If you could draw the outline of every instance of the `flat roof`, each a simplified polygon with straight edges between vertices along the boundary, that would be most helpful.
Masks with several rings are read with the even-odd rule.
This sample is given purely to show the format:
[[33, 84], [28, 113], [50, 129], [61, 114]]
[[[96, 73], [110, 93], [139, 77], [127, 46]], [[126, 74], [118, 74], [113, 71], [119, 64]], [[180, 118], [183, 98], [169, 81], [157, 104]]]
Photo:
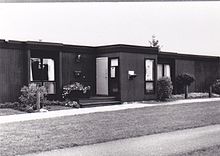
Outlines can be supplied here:
[[53, 42], [33, 41], [25, 41], [9, 40], [7, 41], [3, 39], [0, 39], [0, 47], [9, 48], [22, 48], [29, 47], [30, 49], [40, 47], [43, 49], [44, 48], [49, 47], [53, 49], [61, 48], [65, 50], [70, 51], [76, 48], [89, 49], [93, 49], [98, 51], [99, 52], [128, 52], [135, 53], [137, 49], [139, 51], [137, 52], [145, 53], [147, 49], [148, 50], [151, 50], [146, 53], [150, 54], [148, 53], [158, 54], [159, 58], [166, 58], [185, 59], [219, 59], [220, 57], [214, 56], [203, 55], [185, 54], [174, 52], [169, 52], [159, 51], [158, 48], [154, 47], [144, 46], [133, 45], [123, 44], [105, 45], [101, 46], [92, 46], [76, 45], [66, 44]]

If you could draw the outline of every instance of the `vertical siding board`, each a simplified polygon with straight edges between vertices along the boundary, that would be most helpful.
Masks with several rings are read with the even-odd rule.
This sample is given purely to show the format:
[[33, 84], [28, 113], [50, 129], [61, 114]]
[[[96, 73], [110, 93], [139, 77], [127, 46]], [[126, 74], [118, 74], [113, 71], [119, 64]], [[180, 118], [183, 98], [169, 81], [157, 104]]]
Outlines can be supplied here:
[[0, 80], [0, 102], [13, 101], [17, 101], [17, 99], [20, 93], [20, 89], [23, 84], [24, 86], [24, 81], [26, 74], [25, 75], [24, 62], [24, 51], [20, 50], [10, 49], [0, 49], [0, 69], [1, 73]]

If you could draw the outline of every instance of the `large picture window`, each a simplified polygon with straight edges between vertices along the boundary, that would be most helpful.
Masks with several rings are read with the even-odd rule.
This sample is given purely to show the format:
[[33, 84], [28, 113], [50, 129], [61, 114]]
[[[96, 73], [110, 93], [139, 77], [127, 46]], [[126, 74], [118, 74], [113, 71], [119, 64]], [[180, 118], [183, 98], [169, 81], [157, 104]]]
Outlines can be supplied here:
[[30, 81], [33, 83], [35, 83], [40, 86], [45, 86], [45, 87], [47, 90], [48, 94], [55, 94], [56, 90], [55, 92], [56, 85], [55, 80], [55, 63], [53, 59], [49, 58], [31, 58], [30, 61]]
[[155, 85], [154, 80], [154, 66], [155, 62], [154, 61], [156, 60], [150, 59], [145, 59], [145, 93], [147, 94], [151, 94], [155, 92], [155, 88], [154, 90], [155, 86], [153, 85]]

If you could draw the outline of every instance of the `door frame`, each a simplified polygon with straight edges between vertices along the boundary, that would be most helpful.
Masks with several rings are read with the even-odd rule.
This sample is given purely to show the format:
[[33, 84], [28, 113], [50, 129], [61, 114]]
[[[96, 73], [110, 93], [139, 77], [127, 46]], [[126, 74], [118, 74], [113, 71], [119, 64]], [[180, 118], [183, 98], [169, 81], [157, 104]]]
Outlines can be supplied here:
[[114, 59], [118, 59], [118, 83], [117, 81], [118, 89], [118, 95], [116, 95], [116, 98], [119, 98], [121, 94], [120, 79], [120, 61], [119, 57], [108, 57], [108, 85], [109, 87], [108, 88], [109, 96], [113, 96], [111, 94], [110, 87], [111, 83], [110, 85], [111, 76], [110, 78], [111, 74], [110, 76], [111, 72], [111, 60]]

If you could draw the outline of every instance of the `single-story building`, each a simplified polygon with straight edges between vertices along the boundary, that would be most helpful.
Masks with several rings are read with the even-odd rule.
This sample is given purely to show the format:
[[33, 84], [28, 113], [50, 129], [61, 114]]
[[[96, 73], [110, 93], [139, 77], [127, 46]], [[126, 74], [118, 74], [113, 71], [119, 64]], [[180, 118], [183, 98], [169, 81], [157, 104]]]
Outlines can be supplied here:
[[194, 75], [196, 80], [190, 87], [190, 91], [201, 92], [205, 92], [214, 81], [220, 77], [220, 57], [179, 54], [171, 52], [159, 52], [159, 48], [129, 45], [113, 45], [96, 47], [69, 45], [65, 44], [27, 41], [10, 41], [0, 40], [0, 102], [17, 101], [20, 94], [21, 87], [30, 83], [36, 83], [45, 86], [51, 98], [60, 98], [62, 93], [62, 89], [64, 85], [74, 82], [79, 82], [83, 84], [91, 86], [91, 96], [113, 96], [122, 102], [129, 101], [142, 101], [156, 98], [156, 91], [157, 79], [164, 76], [170, 77], [174, 86], [174, 93], [177, 93], [175, 78], [178, 74], [186, 72]]

